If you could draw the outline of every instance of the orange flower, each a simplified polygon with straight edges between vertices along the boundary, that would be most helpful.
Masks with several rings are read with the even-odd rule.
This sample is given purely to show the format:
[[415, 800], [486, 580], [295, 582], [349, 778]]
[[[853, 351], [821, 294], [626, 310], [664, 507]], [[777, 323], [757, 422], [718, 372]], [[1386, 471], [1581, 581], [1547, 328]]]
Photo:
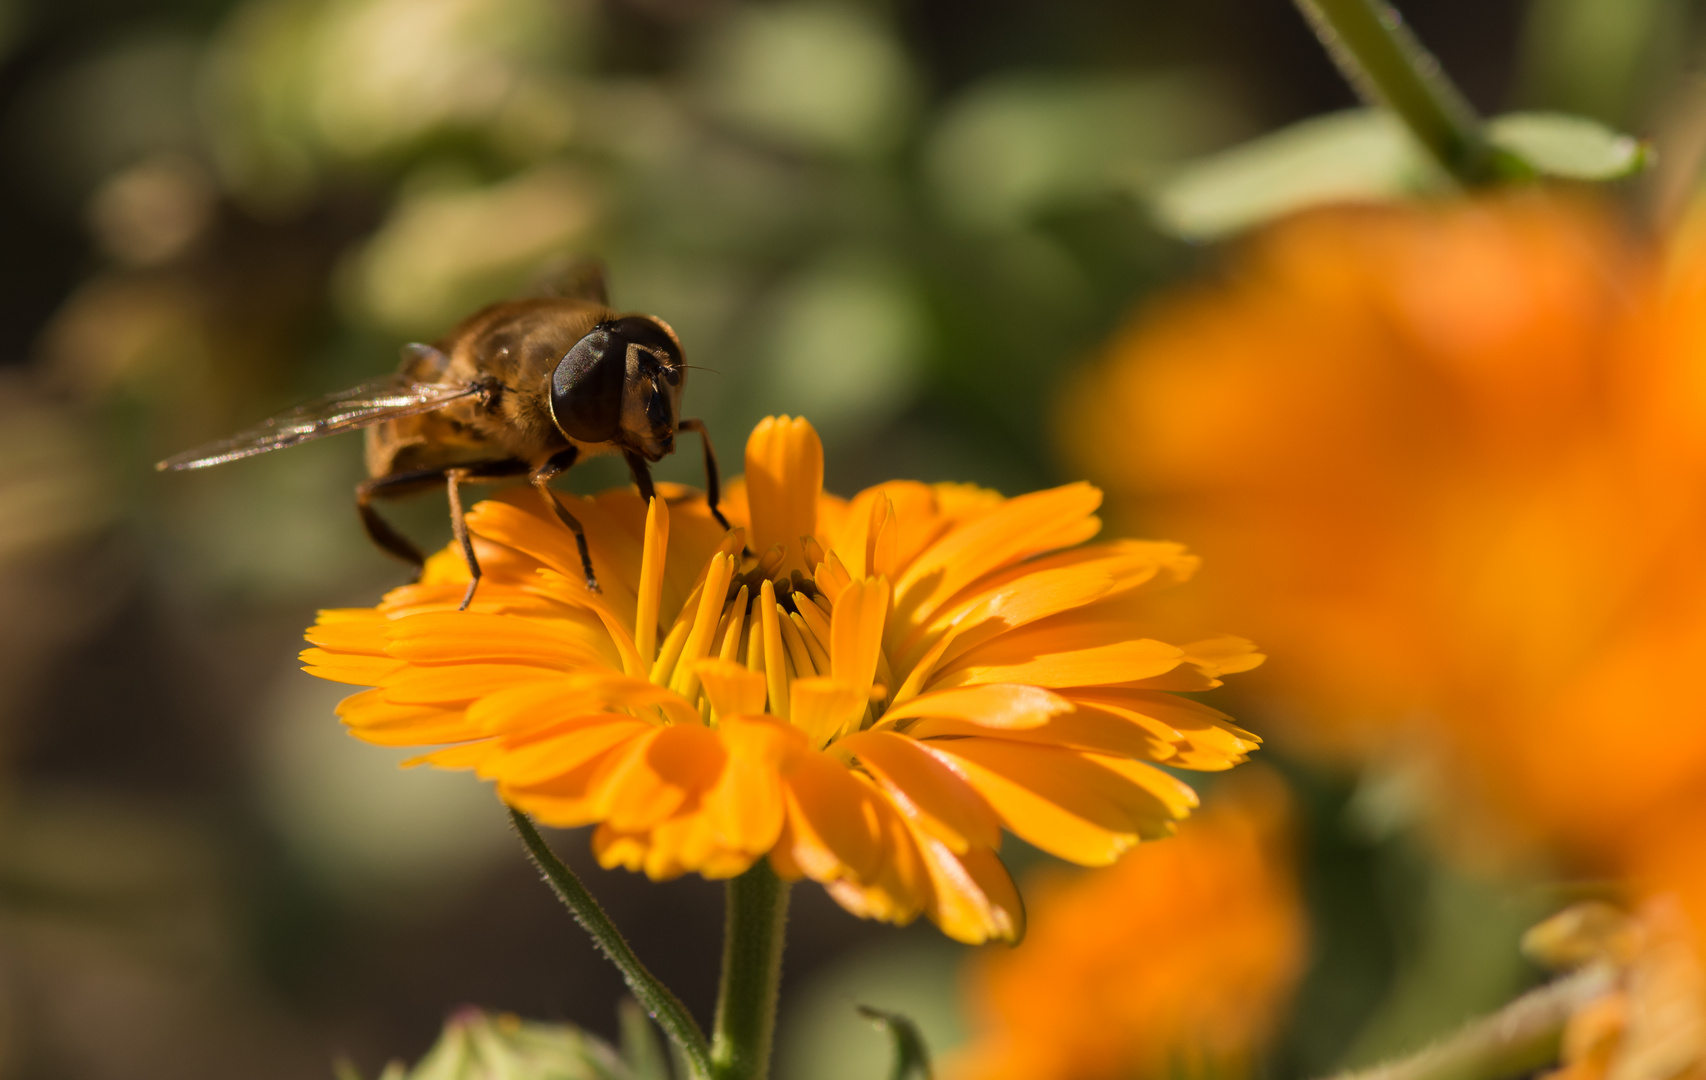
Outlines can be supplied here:
[[1288, 798], [1279, 780], [1270, 774], [1245, 774], [1214, 789], [1208, 810], [1185, 826], [1175, 841], [1129, 853], [1112, 871], [1037, 888], [1029, 939], [1017, 950], [980, 956], [972, 968], [969, 988], [979, 1034], [943, 1071], [960, 1080], [1087, 1080], [1246, 1075], [1303, 969], [1305, 920], [1290, 859]]
[[1666, 252], [1632, 238], [1592, 207], [1530, 196], [1425, 206], [1340, 208], [1299, 216], [1258, 237], [1237, 255], [1223, 279], [1164, 304], [1124, 333], [1069, 400], [1066, 439], [1124, 508], [1192, 543], [1216, 569], [1199, 597], [1216, 615], [1284, 645], [1265, 678], [1298, 742], [1407, 765], [1425, 756], [1450, 784], [1453, 805], [1494, 808], [1492, 820], [1592, 867], [1631, 871], [1642, 848], [1706, 796], [1706, 683], [1696, 675], [1706, 645], [1706, 248], [1686, 233]]
[[1257, 744], [1220, 713], [1172, 693], [1218, 686], [1218, 676], [1259, 663], [1247, 642], [1221, 638], [1177, 647], [1146, 635], [1146, 592], [1189, 576], [1197, 562], [1176, 544], [1124, 541], [1077, 548], [1098, 530], [1099, 492], [1081, 483], [1011, 499], [972, 487], [891, 481], [845, 501], [822, 493], [822, 444], [805, 420], [766, 419], [747, 443], [745, 481], [733, 484], [724, 508], [737, 528], [725, 536], [698, 497], [675, 488], [648, 507], [629, 489], [565, 500], [585, 528], [603, 593], [586, 590], [571, 537], [528, 492], [481, 503], [468, 516], [485, 576], [470, 611], [454, 611], [468, 576], [454, 552], [435, 555], [421, 583], [391, 592], [377, 608], [322, 612], [304, 656], [312, 674], [375, 688], [345, 700], [339, 713], [356, 736], [388, 745], [452, 744], [417, 760], [479, 772], [508, 803], [554, 826], [594, 825], [598, 859], [661, 879], [687, 872], [727, 878], [766, 856], [782, 878], [819, 880], [851, 912], [902, 924], [924, 912], [958, 940], [1017, 939], [1024, 919], [1017, 892], [996, 854], [1002, 828], [1079, 864], [1108, 864], [1137, 841], [1167, 835], [1196, 803], [1192, 789], [1150, 763], [1224, 770]]
[[1706, 974], [1696, 942], [1672, 895], [1648, 900], [1632, 915], [1597, 901], [1575, 905], [1530, 930], [1524, 941], [1525, 950], [1540, 963], [1557, 968], [1595, 967], [1603, 977], [1605, 989], [1571, 1015], [1562, 1039], [1561, 1064], [1546, 1080], [1698, 1080], [1706, 1075]]

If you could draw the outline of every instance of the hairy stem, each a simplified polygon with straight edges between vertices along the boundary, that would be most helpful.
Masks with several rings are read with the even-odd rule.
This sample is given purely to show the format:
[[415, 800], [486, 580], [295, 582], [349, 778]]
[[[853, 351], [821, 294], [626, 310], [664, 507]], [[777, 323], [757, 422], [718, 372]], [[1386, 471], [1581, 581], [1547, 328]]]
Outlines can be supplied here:
[[777, 878], [766, 861], [761, 860], [727, 885], [723, 966], [711, 1056], [713, 1080], [763, 1080], [767, 1077], [774, 1031], [788, 901], [789, 885]]
[[1295, 0], [1342, 73], [1364, 99], [1390, 108], [1446, 171], [1465, 185], [1482, 184], [1499, 177], [1498, 158], [1487, 142], [1474, 109], [1446, 76], [1436, 59], [1411, 34], [1396, 11], [1384, 0]]
[[655, 1020], [689, 1064], [696, 1079], [712, 1076], [711, 1057], [705, 1036], [682, 1002], [646, 968], [594, 897], [586, 889], [572, 870], [552, 852], [529, 819], [522, 813], [511, 808], [512, 822], [546, 881], [601, 950], [620, 971], [629, 988], [646, 1012]]
[[1411, 1056], [1363, 1070], [1341, 1074], [1333, 1080], [1501, 1080], [1530, 1073], [1555, 1060], [1565, 1024], [1575, 1012], [1613, 987], [1612, 972], [1602, 967], [1591, 967], [1531, 991], [1489, 1016], [1476, 1020]]

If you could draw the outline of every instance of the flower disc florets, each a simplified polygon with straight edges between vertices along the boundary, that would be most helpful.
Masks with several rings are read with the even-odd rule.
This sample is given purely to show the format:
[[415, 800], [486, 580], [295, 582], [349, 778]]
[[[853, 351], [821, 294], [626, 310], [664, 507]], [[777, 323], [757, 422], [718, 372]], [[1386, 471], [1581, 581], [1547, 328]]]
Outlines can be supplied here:
[[1097, 531], [1099, 492], [1081, 483], [1011, 499], [969, 486], [887, 482], [845, 501], [822, 493], [822, 446], [809, 423], [785, 417], [762, 421], [747, 444], [745, 479], [732, 485], [722, 508], [737, 528], [725, 534], [697, 494], [669, 486], [648, 508], [631, 489], [563, 501], [584, 524], [603, 593], [586, 590], [572, 536], [526, 491], [481, 503], [468, 516], [484, 574], [471, 610], [456, 611], [469, 577], [456, 553], [435, 555], [420, 583], [392, 591], [377, 608], [322, 612], [303, 657], [314, 675], [375, 688], [346, 699], [339, 713], [356, 736], [384, 745], [444, 745], [416, 761], [478, 771], [508, 803], [553, 826], [598, 825], [593, 841], [599, 860], [665, 878], [688, 872], [727, 878], [766, 856], [782, 878], [818, 880], [851, 912], [902, 924], [924, 912], [958, 940], [1014, 939], [1022, 933], [1022, 903], [996, 853], [1002, 827], [1063, 858], [1089, 865], [1110, 863], [1137, 841], [1167, 835], [1197, 802], [1190, 788], [1149, 762], [1203, 770], [1230, 768], [1258, 742], [1220, 713], [1174, 693], [1208, 688], [1261, 660], [1244, 641], [1224, 637], [1178, 647], [1144, 635], [1143, 592], [1190, 576], [1196, 561], [1173, 543], [1123, 541], [1079, 547]]

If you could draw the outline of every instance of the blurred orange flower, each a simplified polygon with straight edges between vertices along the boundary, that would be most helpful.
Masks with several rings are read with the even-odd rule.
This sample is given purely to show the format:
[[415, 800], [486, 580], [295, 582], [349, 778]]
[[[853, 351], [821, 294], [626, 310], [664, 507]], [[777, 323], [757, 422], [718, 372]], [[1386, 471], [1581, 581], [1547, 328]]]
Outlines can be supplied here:
[[1593, 968], [1603, 977], [1603, 990], [1574, 1012], [1564, 1030], [1560, 1066], [1546, 1080], [1695, 1080], [1706, 1075], [1706, 974], [1694, 936], [1671, 895], [1648, 900], [1631, 914], [1597, 901], [1575, 905], [1530, 930], [1524, 941], [1525, 950], [1536, 961], [1554, 968]]
[[1197, 562], [1175, 543], [1123, 541], [1078, 547], [1098, 531], [1099, 491], [1081, 483], [1010, 499], [975, 487], [889, 482], [844, 500], [822, 493], [822, 444], [805, 420], [764, 420], [747, 443], [745, 480], [733, 484], [724, 508], [738, 527], [725, 535], [699, 497], [674, 488], [647, 507], [631, 489], [565, 500], [584, 526], [603, 593], [585, 588], [573, 538], [529, 491], [481, 503], [468, 516], [484, 575], [470, 611], [455, 610], [469, 576], [457, 552], [435, 555], [421, 583], [393, 591], [375, 608], [321, 612], [304, 656], [313, 675], [375, 688], [345, 700], [338, 711], [354, 735], [384, 745], [448, 745], [417, 760], [443, 767], [476, 769], [507, 802], [554, 826], [598, 825], [593, 842], [600, 861], [665, 878], [688, 872], [728, 878], [765, 856], [785, 880], [816, 879], [853, 913], [903, 924], [923, 912], [958, 940], [1017, 939], [1024, 909], [997, 852], [1003, 827], [1057, 856], [1086, 865], [1107, 864], [1138, 841], [1168, 835], [1197, 802], [1189, 787], [1151, 762], [1216, 771], [1240, 762], [1257, 741], [1218, 712], [1174, 693], [1209, 688], [1261, 661], [1246, 641], [1224, 637], [1177, 646], [1148, 635], [1148, 592], [1191, 575]]
[[1248, 242], [1217, 280], [1165, 301], [1126, 330], [1068, 398], [1063, 434], [1075, 457], [1107, 486], [1118, 511], [1191, 542], [1215, 569], [1195, 595], [1218, 618], [1252, 630], [1276, 649], [1264, 681], [1294, 742], [1363, 759], [1428, 760], [1449, 784], [1452, 805], [1495, 809], [1489, 820], [1589, 868], [1650, 875], [1654, 890], [1706, 877], [1699, 831], [1679, 832], [1681, 821], [1706, 821], [1706, 686], [1697, 667], [1706, 657], [1706, 246], [1688, 229], [1664, 247], [1639, 239], [1600, 207], [1530, 194], [1436, 205], [1334, 208], [1294, 217]]
[[1305, 922], [1292, 862], [1289, 798], [1272, 773], [1245, 771], [1215, 787], [1206, 810], [1182, 828], [1175, 841], [1134, 850], [1109, 872], [1049, 882], [1034, 890], [1031, 936], [1019, 949], [981, 955], [971, 968], [968, 988], [977, 1032], [969, 1046], [946, 1063], [945, 1074], [959, 1080], [1128, 1080], [1212, 1076], [1228, 1080], [1247, 1074], [1294, 987], [1305, 959]]

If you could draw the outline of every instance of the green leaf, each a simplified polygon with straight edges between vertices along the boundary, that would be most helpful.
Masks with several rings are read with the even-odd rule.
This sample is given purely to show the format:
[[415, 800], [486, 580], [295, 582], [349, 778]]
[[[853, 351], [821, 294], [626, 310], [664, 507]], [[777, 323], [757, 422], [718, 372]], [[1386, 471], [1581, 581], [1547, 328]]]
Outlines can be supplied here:
[[888, 1032], [893, 1043], [894, 1060], [888, 1080], [908, 1080], [913, 1077], [931, 1080], [932, 1072], [928, 1050], [921, 1032], [913, 1021], [901, 1014], [860, 1005], [857, 1011], [880, 1029]]
[[1188, 240], [1217, 239], [1313, 204], [1350, 199], [1385, 199], [1439, 188], [1447, 182], [1397, 118], [1384, 109], [1357, 109], [1316, 117], [1199, 160], [1181, 169], [1152, 192], [1149, 202], [1160, 226]]
[[1486, 123], [1487, 138], [1496, 147], [1514, 156], [1539, 175], [1580, 181], [1602, 181], [1618, 179], [1639, 172], [1651, 162], [1651, 149], [1645, 142], [1612, 129], [1596, 121], [1562, 113], [1526, 112], [1505, 114]]
[[669, 1065], [658, 1032], [640, 1004], [634, 998], [625, 998], [618, 1004], [620, 1056], [634, 1080], [671, 1080]]
[[984, 80], [952, 99], [933, 124], [923, 147], [924, 166], [944, 216], [956, 223], [978, 229], [1022, 228], [1052, 209], [1081, 205], [1162, 177], [1171, 167], [1227, 145], [1247, 132], [1224, 82], [1201, 73], [1178, 71], [1135, 76], [1006, 75]]

